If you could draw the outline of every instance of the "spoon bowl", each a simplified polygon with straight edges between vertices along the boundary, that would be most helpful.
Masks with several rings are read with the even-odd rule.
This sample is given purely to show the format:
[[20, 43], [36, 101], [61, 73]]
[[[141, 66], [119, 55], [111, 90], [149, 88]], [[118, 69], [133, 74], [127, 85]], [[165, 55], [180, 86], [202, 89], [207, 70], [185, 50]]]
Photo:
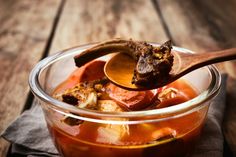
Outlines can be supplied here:
[[181, 66], [184, 66], [184, 63], [181, 61], [181, 57], [187, 56], [187, 54], [180, 52], [175, 51], [171, 53], [174, 55], [174, 63], [172, 69], [168, 78], [162, 79], [155, 83], [150, 86], [139, 86], [132, 83], [133, 74], [136, 64], [135, 60], [130, 56], [124, 53], [119, 53], [115, 55], [106, 62], [104, 69], [105, 74], [108, 78], [111, 81], [118, 86], [130, 90], [145, 90], [157, 88], [168, 84], [176, 80], [182, 76], [176, 77], [176, 74], [181, 70]]
[[154, 84], [152, 83], [149, 87], [148, 85], [144, 86], [140, 86], [133, 84], [132, 83], [133, 70], [135, 67], [135, 60], [131, 57], [128, 55], [123, 53], [119, 53], [111, 58], [106, 64], [104, 68], [104, 71], [109, 80], [113, 82], [115, 84], [123, 88], [130, 90], [148, 90], [158, 88], [166, 85], [178, 79], [188, 73], [194, 70], [210, 64], [216, 63], [218, 62], [236, 59], [236, 48], [231, 48], [233, 49], [229, 49], [220, 51], [204, 53], [186, 53], [175, 51], [175, 50], [171, 52], [174, 56], [174, 63], [171, 71], [170, 72], [169, 76], [163, 78], [157, 79], [155, 83]]

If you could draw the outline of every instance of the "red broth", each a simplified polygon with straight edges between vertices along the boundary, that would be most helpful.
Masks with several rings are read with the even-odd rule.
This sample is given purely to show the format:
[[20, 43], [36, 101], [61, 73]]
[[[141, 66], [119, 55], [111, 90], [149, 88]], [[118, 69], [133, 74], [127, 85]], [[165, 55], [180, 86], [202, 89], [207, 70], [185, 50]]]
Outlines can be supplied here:
[[[206, 106], [199, 110], [180, 117], [162, 121], [149, 123], [131, 124], [127, 125], [103, 124], [94, 122], [84, 121], [80, 124], [71, 126], [63, 122], [64, 115], [60, 113], [54, 112], [49, 113], [53, 118], [47, 118], [49, 130], [58, 149], [64, 157], [155, 157], [182, 157], [188, 154], [193, 150], [194, 146], [200, 135], [201, 130], [208, 107]], [[166, 89], [170, 88], [175, 89], [179, 94], [173, 98], [162, 100], [158, 107], [161, 108], [175, 105], [189, 100], [197, 96], [197, 92], [186, 82], [180, 79], [163, 88]], [[68, 79], [56, 88], [55, 93], [62, 91], [73, 86], [73, 82], [75, 79], [73, 74]], [[124, 121], [128, 119], [120, 119]], [[165, 89], [158, 89], [161, 90]]]

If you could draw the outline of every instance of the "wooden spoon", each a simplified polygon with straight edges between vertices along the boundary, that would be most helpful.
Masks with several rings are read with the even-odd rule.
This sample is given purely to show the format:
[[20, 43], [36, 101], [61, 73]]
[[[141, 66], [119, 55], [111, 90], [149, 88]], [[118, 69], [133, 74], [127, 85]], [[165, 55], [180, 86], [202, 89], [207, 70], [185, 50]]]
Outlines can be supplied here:
[[75, 59], [76, 66], [80, 67], [86, 63], [101, 56], [111, 53], [118, 52], [123, 52], [119, 53], [110, 59], [106, 64], [104, 70], [106, 75], [112, 82], [121, 87], [131, 90], [143, 90], [154, 89], [163, 86], [176, 80], [186, 74], [196, 69], [207, 65], [212, 64], [219, 62], [231, 60], [236, 59], [236, 48], [229, 49], [220, 51], [211, 52], [196, 54], [186, 53], [182, 53], [175, 51], [173, 52], [174, 56], [174, 64], [171, 71], [169, 77], [161, 78], [156, 81], [154, 85], [148, 86], [138, 86], [132, 83], [132, 78], [136, 63], [132, 54], [133, 49], [129, 47], [129, 41], [120, 39], [112, 39], [114, 40], [107, 41], [99, 44], [91, 48], [86, 50], [73, 58]]
[[219, 62], [231, 60], [236, 59], [236, 48], [231, 48], [233, 49], [228, 49], [220, 51], [210, 52], [197, 54], [185, 53], [181, 53], [176, 51], [172, 52], [174, 55], [174, 64], [171, 71], [169, 76], [165, 78], [163, 78], [156, 82], [155, 85], [149, 86], [138, 86], [134, 84], [132, 84], [133, 70], [135, 67], [135, 63], [134, 59], [126, 54], [122, 53], [119, 53], [113, 57], [106, 63], [105, 68], [104, 70], [106, 75], [109, 79], [110, 80], [117, 85], [130, 90], [145, 90], [158, 88], [168, 84], [178, 79], [184, 75], [194, 70], [202, 67], [208, 65], [213, 64]]

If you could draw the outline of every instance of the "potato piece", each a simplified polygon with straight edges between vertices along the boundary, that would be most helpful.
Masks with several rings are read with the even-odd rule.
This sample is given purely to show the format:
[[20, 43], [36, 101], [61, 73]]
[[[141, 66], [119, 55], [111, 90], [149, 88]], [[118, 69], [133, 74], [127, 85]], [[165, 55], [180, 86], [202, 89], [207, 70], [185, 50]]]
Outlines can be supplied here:
[[97, 142], [108, 144], [116, 144], [120, 145], [122, 144], [122, 140], [125, 136], [129, 134], [129, 126], [127, 125], [121, 125], [109, 124], [105, 125], [107, 126], [103, 126], [99, 127], [97, 131], [98, 131]]
[[[109, 144], [121, 144], [121, 140], [125, 137], [124, 136], [129, 134], [129, 127], [128, 125], [124, 125], [106, 124], [108, 125], [103, 125], [99, 127], [97, 131], [98, 131], [97, 142]], [[98, 100], [98, 109], [99, 111], [110, 112], [122, 112], [124, 111], [115, 101], [111, 100]], [[117, 120], [128, 120], [124, 118], [120, 118], [118, 119], [114, 119]], [[107, 118], [107, 120], [112, 120], [111, 118]], [[105, 117], [104, 119], [106, 119]]]
[[118, 105], [117, 104], [115, 101], [111, 100], [98, 100], [98, 109], [99, 111], [110, 112], [123, 112], [124, 110]]

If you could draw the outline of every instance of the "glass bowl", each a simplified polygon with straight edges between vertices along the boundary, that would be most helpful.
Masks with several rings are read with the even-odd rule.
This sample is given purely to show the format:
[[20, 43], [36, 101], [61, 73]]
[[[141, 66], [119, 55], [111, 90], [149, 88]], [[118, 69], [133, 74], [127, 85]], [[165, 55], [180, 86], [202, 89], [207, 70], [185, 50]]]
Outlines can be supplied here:
[[[65, 157], [126, 157], [152, 157], [161, 156], [166, 157], [185, 156], [191, 153], [197, 140], [199, 139], [202, 127], [206, 118], [207, 112], [212, 99], [219, 91], [221, 79], [220, 75], [216, 68], [212, 65], [198, 69], [184, 76], [180, 79], [186, 80], [192, 87], [198, 91], [198, 96], [186, 102], [173, 106], [159, 109], [127, 112], [102, 112], [85, 109], [80, 109], [55, 99], [51, 96], [56, 87], [64, 81], [76, 69], [73, 58], [74, 56], [95, 45], [94, 43], [82, 46], [75, 47], [57, 53], [44, 59], [37, 64], [32, 71], [29, 77], [29, 82], [31, 90], [36, 97], [43, 110], [45, 119], [47, 123], [49, 131], [60, 154]], [[165, 137], [143, 143], [142, 141], [148, 135], [153, 133], [160, 135], [167, 135]], [[68, 125], [61, 120], [66, 117], [79, 122], [78, 125]], [[117, 142], [121, 136], [135, 137], [136, 140], [132, 140], [124, 142]], [[173, 47], [173, 50], [182, 53], [194, 53], [191, 51], [183, 48]], [[107, 60], [110, 55], [98, 58], [102, 60]], [[149, 43], [155, 46], [160, 45], [155, 43]], [[80, 125], [80, 123], [87, 125]], [[131, 129], [136, 131], [130, 131]], [[177, 136], [172, 136], [174, 134]]]

